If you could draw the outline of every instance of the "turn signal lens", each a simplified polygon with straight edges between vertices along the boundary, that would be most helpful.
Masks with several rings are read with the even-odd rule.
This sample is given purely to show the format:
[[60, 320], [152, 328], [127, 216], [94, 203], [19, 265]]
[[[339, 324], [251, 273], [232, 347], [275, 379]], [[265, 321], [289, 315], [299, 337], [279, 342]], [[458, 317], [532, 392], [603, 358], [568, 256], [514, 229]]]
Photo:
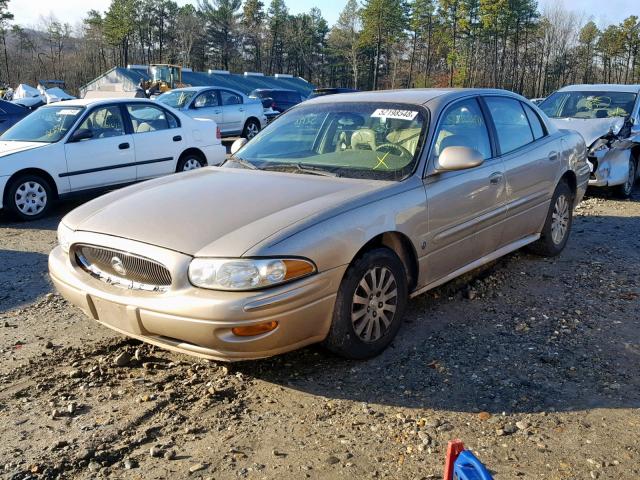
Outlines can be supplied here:
[[258, 335], [269, 332], [275, 329], [278, 325], [278, 321], [268, 322], [259, 324], [242, 327], [238, 327], [232, 328], [232, 333], [237, 336], [253, 336]]
[[220, 139], [222, 138], [221, 131], [220, 127], [216, 127], [216, 139]]
[[286, 268], [286, 272], [283, 280], [289, 280], [302, 277], [310, 274], [314, 272], [314, 267], [310, 262], [294, 259], [290, 260], [283, 260], [282, 262]]

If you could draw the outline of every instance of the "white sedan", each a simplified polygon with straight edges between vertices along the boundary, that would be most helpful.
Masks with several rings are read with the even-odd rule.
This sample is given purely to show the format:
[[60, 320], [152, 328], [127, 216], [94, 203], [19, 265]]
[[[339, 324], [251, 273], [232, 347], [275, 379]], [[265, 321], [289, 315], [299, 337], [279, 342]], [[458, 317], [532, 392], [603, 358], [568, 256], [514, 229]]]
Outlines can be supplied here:
[[214, 121], [192, 118], [163, 105], [145, 99], [86, 99], [68, 101], [41, 107], [0, 136], [0, 206], [21, 220], [32, 220], [44, 216], [54, 200], [94, 191], [107, 190], [142, 180], [210, 165], [218, 165], [224, 161], [227, 149], [222, 145], [220, 131]]

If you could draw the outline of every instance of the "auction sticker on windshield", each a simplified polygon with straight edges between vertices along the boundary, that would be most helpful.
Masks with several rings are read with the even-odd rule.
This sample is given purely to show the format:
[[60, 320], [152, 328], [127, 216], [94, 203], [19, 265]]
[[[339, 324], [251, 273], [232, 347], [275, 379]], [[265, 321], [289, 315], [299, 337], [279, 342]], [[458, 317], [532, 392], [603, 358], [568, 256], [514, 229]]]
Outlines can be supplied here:
[[64, 109], [57, 112], [56, 111], [57, 115], [76, 115], [79, 111], [79, 109]]
[[418, 113], [418, 111], [405, 110], [395, 109], [376, 109], [371, 115], [372, 118], [388, 118], [393, 119], [408, 120], [410, 121], [414, 119]]

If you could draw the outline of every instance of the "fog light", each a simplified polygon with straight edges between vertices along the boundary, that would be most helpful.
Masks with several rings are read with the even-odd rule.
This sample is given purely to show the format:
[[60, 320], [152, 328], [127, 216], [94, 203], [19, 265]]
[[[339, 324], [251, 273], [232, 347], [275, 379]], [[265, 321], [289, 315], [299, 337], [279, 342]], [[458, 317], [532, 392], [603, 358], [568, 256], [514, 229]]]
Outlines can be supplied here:
[[258, 324], [242, 327], [238, 327], [232, 328], [232, 333], [237, 336], [253, 336], [258, 335], [269, 332], [275, 329], [278, 325], [278, 321], [269, 322]]

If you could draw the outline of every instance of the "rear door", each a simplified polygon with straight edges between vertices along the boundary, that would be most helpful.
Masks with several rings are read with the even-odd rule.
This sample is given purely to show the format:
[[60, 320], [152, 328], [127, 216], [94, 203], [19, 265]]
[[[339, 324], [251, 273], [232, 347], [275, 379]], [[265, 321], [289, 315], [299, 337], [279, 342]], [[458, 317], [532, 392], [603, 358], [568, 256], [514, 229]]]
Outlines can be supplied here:
[[186, 112], [191, 118], [205, 118], [215, 121], [223, 132], [223, 116], [219, 96], [217, 90], [208, 90], [197, 95], [193, 102], [191, 107]]
[[428, 254], [426, 278], [428, 283], [438, 280], [467, 265], [494, 249], [500, 237], [505, 213], [506, 199], [503, 162], [493, 152], [486, 118], [476, 97], [471, 97], [453, 102], [441, 115], [435, 134], [429, 161], [431, 169], [439, 155], [445, 148], [453, 146], [464, 146], [473, 148], [480, 152], [485, 160], [483, 164], [475, 168], [431, 174], [424, 179], [428, 206], [429, 236], [427, 242]]
[[92, 137], [76, 142], [69, 142], [65, 144], [65, 153], [67, 165], [67, 172], [60, 175], [69, 177], [71, 191], [75, 191], [136, 181], [135, 156], [132, 135], [128, 134], [126, 130], [125, 118], [120, 104], [97, 106], [90, 111], [75, 131], [82, 129], [92, 132]]
[[154, 104], [140, 102], [127, 104], [126, 109], [130, 120], [133, 133], [133, 142], [135, 146], [135, 155], [137, 168], [136, 179], [141, 180], [175, 172], [178, 156], [186, 147], [183, 132], [178, 118], [163, 108]]
[[562, 146], [559, 139], [548, 135], [543, 123], [536, 112], [527, 105], [514, 98], [488, 96], [485, 100], [495, 127], [498, 146], [505, 168], [508, 195], [506, 228], [501, 244], [505, 245], [538, 232], [546, 216], [550, 199], [560, 170]]
[[239, 133], [243, 129], [245, 120], [245, 107], [243, 103], [243, 99], [240, 94], [227, 90], [220, 89], [219, 92], [222, 108], [223, 123], [224, 127], [223, 133], [228, 134]]

